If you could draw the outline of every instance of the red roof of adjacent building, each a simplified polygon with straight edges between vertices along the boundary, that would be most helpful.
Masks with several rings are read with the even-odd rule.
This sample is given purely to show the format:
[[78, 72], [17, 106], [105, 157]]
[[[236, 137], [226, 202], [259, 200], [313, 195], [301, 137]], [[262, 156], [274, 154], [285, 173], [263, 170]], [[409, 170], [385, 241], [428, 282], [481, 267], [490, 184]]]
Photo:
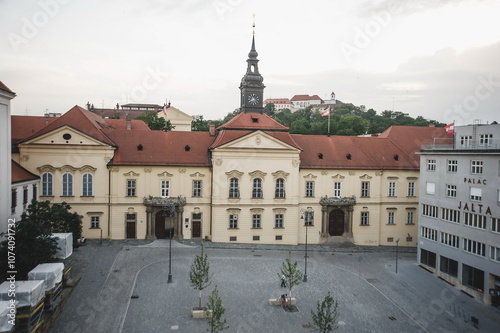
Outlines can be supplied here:
[[12, 184], [13, 184], [26, 181], [39, 179], [39, 176], [36, 175], [32, 173], [20, 165], [16, 162], [12, 160], [11, 163], [11, 180]]
[[266, 114], [254, 113], [240, 113], [234, 117], [230, 120], [217, 128], [217, 130], [253, 130], [276, 131], [288, 131], [289, 128], [279, 123], [275, 120]]
[[13, 143], [17, 143], [31, 136], [36, 133], [49, 124], [55, 121], [58, 117], [33, 116], [29, 116], [11, 115], [11, 135]]
[[291, 100], [292, 102], [295, 101], [299, 101], [316, 100], [323, 100], [317, 95], [311, 95], [313, 96], [305, 95], [294, 95]]

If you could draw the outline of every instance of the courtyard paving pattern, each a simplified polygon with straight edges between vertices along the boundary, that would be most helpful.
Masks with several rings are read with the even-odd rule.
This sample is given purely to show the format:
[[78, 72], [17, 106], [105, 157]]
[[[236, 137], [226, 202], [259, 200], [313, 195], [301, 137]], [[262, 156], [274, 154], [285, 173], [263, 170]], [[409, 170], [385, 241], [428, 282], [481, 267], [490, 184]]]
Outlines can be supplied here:
[[[310, 246], [307, 270], [309, 280], [292, 289], [292, 295], [297, 298], [298, 312], [285, 312], [281, 307], [268, 305], [268, 299], [278, 297], [288, 289], [280, 288], [278, 272], [290, 249], [293, 260], [299, 262], [300, 270], [304, 270], [304, 246], [260, 246], [217, 244], [206, 242], [205, 246], [212, 274], [212, 285], [202, 292], [204, 304], [216, 284], [226, 312], [224, 316], [230, 327], [226, 332], [312, 332], [306, 326], [311, 320], [310, 312], [329, 290], [339, 304], [339, 332], [500, 332], [500, 310], [483, 304], [457, 290], [415, 264], [415, 251], [400, 251], [397, 275], [395, 272], [395, 253], [393, 248], [331, 248], [320, 246]], [[205, 332], [208, 326], [205, 320], [191, 318], [191, 308], [198, 304], [198, 292], [190, 286], [188, 275], [194, 256], [200, 252], [199, 242], [172, 242], [172, 283], [167, 283], [169, 241], [158, 240], [151, 243], [144, 241], [105, 241], [102, 245], [94, 241], [75, 251], [73, 260], [74, 272], [82, 277], [53, 326], [50, 332], [122, 332], [126, 333], [183, 332]], [[471, 315], [479, 318], [479, 328], [474, 328], [469, 320]]]

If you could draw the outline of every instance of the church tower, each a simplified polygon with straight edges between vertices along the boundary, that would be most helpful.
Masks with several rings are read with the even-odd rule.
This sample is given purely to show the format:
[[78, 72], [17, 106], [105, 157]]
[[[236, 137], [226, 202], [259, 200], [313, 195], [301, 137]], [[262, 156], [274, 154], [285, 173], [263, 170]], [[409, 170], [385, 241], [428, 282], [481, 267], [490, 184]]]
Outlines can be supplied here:
[[[258, 65], [259, 60], [257, 58], [258, 54], [255, 48], [255, 30], [252, 37], [252, 44], [251, 49], [248, 55], [247, 64], [247, 71], [241, 81], [240, 88], [241, 99], [240, 106], [240, 112], [247, 113], [263, 113], [263, 91], [265, 87], [263, 83], [263, 77], [259, 74]], [[253, 27], [255, 27], [254, 23]]]

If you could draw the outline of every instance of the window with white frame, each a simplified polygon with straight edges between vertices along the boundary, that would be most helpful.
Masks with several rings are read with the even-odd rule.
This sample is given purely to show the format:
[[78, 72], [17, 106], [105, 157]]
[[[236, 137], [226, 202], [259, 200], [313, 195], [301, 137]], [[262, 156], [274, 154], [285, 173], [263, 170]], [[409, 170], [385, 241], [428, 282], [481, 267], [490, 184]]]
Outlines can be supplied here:
[[275, 228], [283, 228], [284, 226], [284, 218], [283, 214], [275, 214]]
[[53, 175], [50, 173], [47, 172], [42, 175], [42, 196], [52, 196], [53, 194]]
[[436, 159], [427, 159], [427, 171], [436, 171]]
[[388, 183], [388, 195], [389, 197], [393, 197], [396, 196], [396, 182], [391, 181], [389, 182]]
[[426, 194], [433, 195], [435, 194], [435, 183], [431, 182], [427, 182], [426, 185]]
[[85, 173], [82, 177], [82, 196], [93, 196], [93, 175], [89, 173]]
[[469, 136], [465, 135], [467, 136], [460, 136], [460, 144], [461, 148], [468, 148], [472, 146], [472, 136], [468, 135]]
[[456, 160], [447, 160], [447, 172], [450, 173], [457, 173], [458, 169], [458, 161]]
[[229, 217], [229, 229], [237, 229], [238, 227], [238, 215], [236, 214], [230, 214]]
[[473, 201], [481, 201], [482, 197], [482, 189], [480, 188], [471, 187], [470, 190], [470, 200]]
[[91, 228], [95, 229], [96, 228], [100, 228], [100, 217], [98, 216], [91, 216], [90, 227]]
[[482, 174], [483, 172], [483, 161], [481, 160], [471, 160], [471, 174]]
[[341, 182], [334, 182], [334, 191], [333, 196], [337, 198], [340, 198], [341, 196]]
[[368, 181], [362, 181], [361, 184], [361, 197], [369, 197], [370, 195], [370, 182]]
[[360, 225], [366, 226], [369, 225], [369, 212], [361, 212], [360, 221]]
[[446, 196], [452, 198], [456, 198], [457, 196], [457, 186], [455, 185], [446, 184]]
[[284, 184], [285, 182], [283, 178], [280, 178], [276, 179], [275, 198], [285, 198], [285, 186]]
[[422, 226], [421, 229], [421, 237], [427, 239], [434, 241], [437, 241], [437, 237], [438, 233], [437, 230], [430, 228]]
[[394, 221], [395, 216], [395, 212], [388, 212], [388, 215], [387, 224], [392, 225], [396, 224], [395, 223], [395, 219]]
[[464, 251], [481, 256], [485, 257], [486, 253], [486, 248], [485, 244], [480, 242], [465, 238], [463, 240], [463, 247]]
[[408, 182], [407, 192], [407, 196], [412, 197], [416, 196], [415, 195], [415, 182]]
[[73, 194], [73, 175], [70, 173], [64, 173], [62, 177], [62, 196], [72, 196]]
[[467, 212], [465, 212], [464, 215], [464, 224], [471, 227], [482, 229], [486, 229], [486, 217], [482, 215], [475, 214]]
[[440, 243], [456, 248], [459, 248], [459, 237], [455, 235], [443, 232], [440, 232]]
[[452, 209], [446, 208], [441, 208], [441, 219], [445, 221], [459, 223], [460, 221], [460, 211]]
[[407, 211], [407, 217], [406, 224], [412, 224], [410, 225], [414, 224], [414, 212], [412, 211]]
[[261, 228], [261, 214], [253, 214], [252, 217], [252, 228]]
[[126, 196], [131, 197], [137, 196], [136, 195], [136, 180], [134, 179], [127, 179], [126, 182]]
[[305, 186], [306, 190], [305, 195], [307, 197], [314, 197], [314, 181], [306, 181]]
[[492, 134], [482, 134], [481, 133], [480, 138], [479, 146], [483, 147], [487, 147], [491, 146], [492, 142], [493, 136]]
[[195, 197], [201, 197], [202, 195], [202, 181], [200, 180], [193, 180], [192, 183], [192, 196]]
[[234, 177], [230, 179], [229, 186], [229, 198], [239, 198], [239, 179]]
[[498, 218], [493, 218], [492, 216], [491, 221], [491, 230], [494, 232], [500, 233], [500, 219]]
[[494, 260], [495, 261], [500, 262], [500, 247], [490, 246], [490, 259]]
[[161, 180], [161, 197], [166, 198], [168, 198], [170, 195], [170, 181], [168, 180]]
[[422, 204], [422, 216], [432, 217], [434, 218], [438, 218], [438, 207], [436, 206], [426, 204]]
[[253, 179], [252, 194], [252, 198], [261, 198], [263, 197], [262, 184], [262, 179], [258, 178], [254, 178], [256, 179]]

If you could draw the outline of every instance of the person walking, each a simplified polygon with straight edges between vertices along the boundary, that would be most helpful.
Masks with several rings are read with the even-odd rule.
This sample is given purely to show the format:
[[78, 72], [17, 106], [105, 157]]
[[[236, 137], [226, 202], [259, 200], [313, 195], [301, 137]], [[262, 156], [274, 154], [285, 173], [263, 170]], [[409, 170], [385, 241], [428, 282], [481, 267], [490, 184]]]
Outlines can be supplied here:
[[282, 274], [281, 277], [281, 287], [286, 287], [286, 278], [284, 274]]

